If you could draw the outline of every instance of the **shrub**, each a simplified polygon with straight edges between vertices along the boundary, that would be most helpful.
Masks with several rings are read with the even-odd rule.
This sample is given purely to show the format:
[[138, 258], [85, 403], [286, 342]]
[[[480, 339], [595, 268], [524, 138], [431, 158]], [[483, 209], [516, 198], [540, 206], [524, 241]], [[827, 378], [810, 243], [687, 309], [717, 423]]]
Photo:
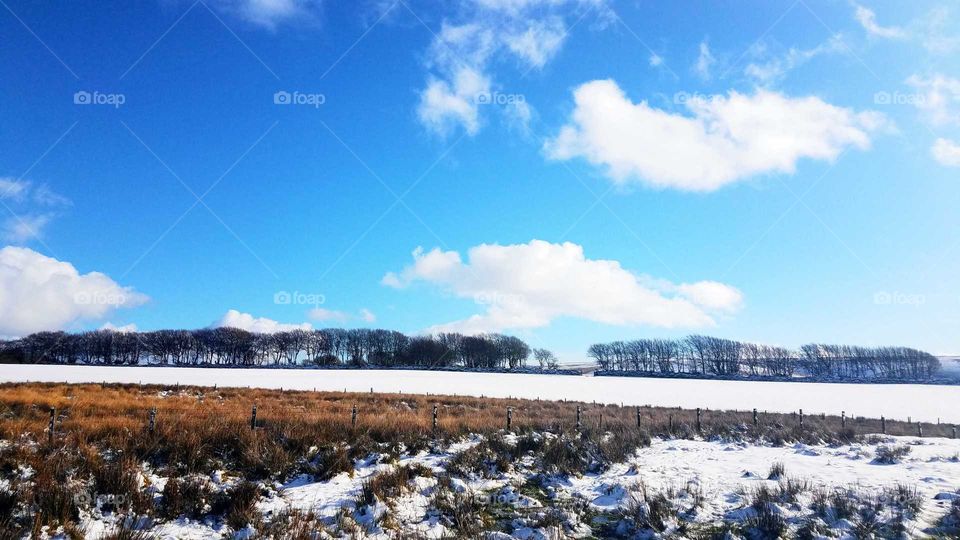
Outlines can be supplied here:
[[770, 467], [767, 478], [769, 480], [780, 480], [785, 474], [785, 468], [782, 462], [774, 462]]
[[877, 446], [874, 463], [883, 464], [899, 464], [911, 451], [911, 447], [903, 445], [901, 446], [885, 445]]

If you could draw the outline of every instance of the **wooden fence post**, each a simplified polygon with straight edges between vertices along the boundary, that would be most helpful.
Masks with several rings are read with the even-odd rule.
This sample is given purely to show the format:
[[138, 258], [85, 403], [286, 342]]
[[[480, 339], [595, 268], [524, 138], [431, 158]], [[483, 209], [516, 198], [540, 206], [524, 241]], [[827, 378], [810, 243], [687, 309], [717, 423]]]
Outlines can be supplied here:
[[351, 427], [354, 428], [356, 427], [357, 417], [357, 407], [355, 404], [352, 406], [351, 417]]
[[882, 434], [886, 434], [886, 426], [885, 417], [883, 416], [881, 416], [881, 420]]
[[842, 427], [845, 427], [846, 423], [846, 418], [845, 411], [842, 411], [841, 414], [841, 423]]
[[255, 430], [256, 429], [256, 425], [257, 407], [255, 403], [252, 407], [251, 420], [250, 424], [251, 426], [251, 430]]
[[918, 437], [923, 437], [922, 423], [920, 422], [919, 421], [917, 425], [918, 429]]
[[636, 416], [637, 428], [641, 428], [641, 412], [640, 407], [637, 407], [636, 412]]
[[758, 427], [758, 415], [756, 407], [755, 409], [754, 407], [752, 416], [753, 420], [753, 423], [754, 427]]
[[803, 409], [799, 409], [799, 427], [802, 428], [803, 426]]
[[48, 440], [50, 445], [52, 446], [54, 441], [55, 426], [56, 416], [56, 411], [55, 407], [50, 407], [49, 412], [50, 416], [49, 420], [48, 433]]
[[668, 418], [668, 430], [671, 434], [673, 431], [673, 415], [669, 413]]
[[581, 428], [581, 406], [578, 405], [576, 408], [576, 429], [579, 431]]
[[957, 430], [956, 426], [953, 426], [952, 429], [952, 438], [955, 439], [957, 438]]
[[508, 431], [511, 429], [513, 408], [511, 407], [507, 407], [506, 418], [506, 428]]
[[149, 417], [148, 428], [150, 434], [153, 434], [155, 431], [156, 407], [152, 407], [149, 413]]
[[432, 431], [435, 433], [437, 429], [438, 407], [435, 403], [432, 409]]
[[698, 407], [696, 410], [696, 428], [698, 433], [702, 431], [701, 420], [701, 409]]

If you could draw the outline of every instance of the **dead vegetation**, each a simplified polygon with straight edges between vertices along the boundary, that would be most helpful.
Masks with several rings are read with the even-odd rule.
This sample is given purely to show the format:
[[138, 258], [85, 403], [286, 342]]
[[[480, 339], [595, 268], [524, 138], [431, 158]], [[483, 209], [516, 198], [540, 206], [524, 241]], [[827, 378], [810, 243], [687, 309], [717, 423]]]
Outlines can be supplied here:
[[[417, 395], [313, 392], [249, 389], [83, 384], [0, 384], [0, 478], [9, 481], [9, 489], [0, 490], [0, 539], [38, 531], [45, 526], [75, 528], [80, 510], [98, 509], [115, 513], [170, 519], [219, 515], [236, 531], [251, 524], [264, 531], [281, 525], [304, 528], [317, 521], [313, 516], [297, 513], [265, 519], [254, 510], [261, 480], [285, 480], [304, 473], [319, 481], [353, 469], [354, 461], [376, 453], [389, 460], [472, 434], [486, 435], [482, 443], [452, 458], [447, 474], [492, 476], [509, 470], [523, 457], [535, 459], [543, 473], [583, 474], [627, 459], [636, 449], [649, 444], [651, 436], [761, 440], [778, 444], [795, 441], [812, 443], [852, 441], [861, 433], [879, 431], [880, 421], [848, 419], [844, 428], [839, 417], [805, 417], [802, 428], [791, 414], [761, 414], [755, 427], [751, 412], [701, 411], [701, 433], [697, 432], [695, 411], [645, 407], [638, 408], [569, 402]], [[484, 518], [475, 514], [466, 495], [450, 490], [448, 479], [440, 477], [435, 501], [440, 512], [459, 529], [467, 532], [483, 525]], [[365, 485], [359, 503], [397, 496], [415, 475], [424, 476], [425, 471], [400, 468], [391, 476], [378, 476]], [[658, 500], [651, 495], [634, 513], [638, 522], [660, 523]], [[146, 493], [150, 482], [141, 475], [143, 462], [168, 479], [155, 500]], [[226, 493], [215, 493], [207, 483], [210, 471], [227, 471], [237, 478]], [[507, 407], [513, 410], [511, 431], [517, 435], [510, 444], [490, 435], [504, 433]], [[916, 425], [886, 421], [887, 434], [913, 434]], [[949, 426], [930, 426], [924, 431], [931, 436], [946, 436]], [[56, 411], [53, 437], [48, 430], [50, 407]], [[576, 430], [577, 407], [582, 409], [582, 428]], [[255, 430], [251, 428], [251, 408], [257, 406]], [[432, 424], [434, 404], [439, 408], [436, 430]], [[96, 500], [103, 492], [113, 495], [111, 501]], [[150, 430], [150, 410], [156, 410], [154, 428]], [[354, 405], [358, 412], [355, 425], [351, 417]]]

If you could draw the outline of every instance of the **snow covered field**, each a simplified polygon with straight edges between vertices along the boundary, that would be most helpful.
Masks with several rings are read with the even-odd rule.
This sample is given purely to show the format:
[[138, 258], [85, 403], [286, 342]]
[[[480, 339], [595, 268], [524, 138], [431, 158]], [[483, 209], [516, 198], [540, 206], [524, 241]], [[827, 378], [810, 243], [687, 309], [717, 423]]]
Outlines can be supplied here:
[[476, 396], [579, 400], [589, 402], [747, 410], [756, 408], [762, 411], [787, 412], [802, 409], [806, 412], [851, 415], [932, 422], [960, 423], [960, 387], [939, 385], [802, 383], [633, 378], [445, 372], [401, 370], [327, 370], [69, 366], [51, 365], [3, 365], [0, 369], [0, 382], [110, 382], [241, 387], [365, 391], [423, 394], [447, 394]]
[[[850, 538], [851, 529], [864, 521], [862, 514], [843, 515], [833, 499], [818, 511], [817, 494], [838, 494], [845, 500], [874, 509], [882, 522], [906, 504], [897, 486], [916, 497], [920, 510], [905, 515], [902, 524], [908, 537], [920, 537], [954, 521], [950, 514], [960, 486], [960, 440], [889, 437], [874, 442], [837, 446], [795, 444], [781, 447], [717, 441], [655, 439], [650, 447], [638, 450], [627, 462], [614, 464], [602, 473], [538, 476], [534, 460], [522, 460], [515, 469], [490, 476], [468, 476], [452, 479], [452, 488], [477, 500], [495, 501], [507, 512], [513, 512], [512, 533], [488, 537], [547, 540], [553, 531], [531, 516], [543, 513], [547, 505], [563, 508], [560, 521], [571, 538], [592, 537], [605, 522], [619, 531], [633, 526], [635, 502], [659, 493], [675, 515], [664, 519], [665, 535], [684, 522], [687, 527], [712, 527], [722, 523], [748, 530], [757, 526], [756, 493], [763, 488], [775, 493], [772, 512], [784, 519], [794, 533], [805, 523], [815, 522], [833, 537]], [[441, 451], [407, 456], [392, 464], [378, 461], [375, 456], [357, 463], [353, 473], [342, 473], [326, 481], [315, 481], [305, 475], [284, 483], [262, 484], [264, 495], [256, 507], [266, 515], [277, 515], [291, 509], [313, 512], [326, 523], [335, 523], [338, 516], [348, 515], [366, 531], [363, 538], [393, 538], [398, 530], [424, 538], [442, 538], [456, 533], [433, 506], [439, 488], [437, 476], [444, 474], [451, 457], [477, 445], [483, 439], [473, 437]], [[410, 493], [363, 508], [356, 506], [364, 484], [375, 476], [409, 464], [419, 464], [433, 471], [433, 475], [413, 478]], [[160, 538], [199, 539], [231, 534], [220, 521], [181, 519], [152, 526], [148, 532]], [[88, 536], [110, 531], [115, 519], [95, 511], [83, 520]], [[899, 463], [883, 464], [874, 460], [879, 444], [911, 449]], [[218, 472], [209, 479], [219, 489], [226, 489], [237, 481]], [[148, 483], [161, 492], [166, 479], [148, 473]], [[767, 478], [773, 463], [784, 465], [781, 478]], [[782, 491], [789, 479], [798, 488], [788, 496]], [[243, 539], [255, 531], [247, 529], [231, 535]], [[381, 529], [389, 514], [392, 530]], [[582, 501], [582, 505], [563, 505], [563, 501]], [[516, 435], [506, 435], [513, 445], [518, 441]], [[652, 531], [641, 532], [635, 538], [646, 538]], [[539, 489], [528, 487], [534, 477]]]

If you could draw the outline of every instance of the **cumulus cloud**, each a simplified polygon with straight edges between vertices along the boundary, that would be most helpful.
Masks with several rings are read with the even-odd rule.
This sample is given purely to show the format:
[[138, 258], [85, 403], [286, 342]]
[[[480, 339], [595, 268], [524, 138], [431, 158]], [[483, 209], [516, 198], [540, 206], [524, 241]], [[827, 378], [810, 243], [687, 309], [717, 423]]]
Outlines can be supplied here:
[[960, 167], [960, 144], [949, 139], [943, 138], [938, 138], [935, 142], [931, 150], [933, 156], [937, 162], [945, 166], [952, 167]]
[[731, 286], [711, 281], [683, 284], [676, 284], [633, 273], [623, 268], [618, 261], [586, 258], [581, 246], [569, 242], [560, 244], [534, 240], [526, 244], [507, 245], [483, 244], [469, 249], [465, 263], [459, 253], [436, 248], [426, 253], [421, 247], [413, 252], [413, 263], [400, 271], [387, 273], [382, 280], [383, 285], [401, 289], [418, 282], [426, 283], [458, 297], [471, 299], [486, 310], [465, 319], [434, 326], [429, 331], [455, 331], [473, 334], [484, 332], [542, 327], [561, 317], [570, 317], [614, 325], [645, 325], [670, 328], [712, 326], [715, 322], [712, 313], [737, 311], [742, 304], [742, 294]]
[[831, 161], [847, 148], [867, 149], [871, 142], [871, 133], [886, 126], [886, 118], [875, 112], [859, 112], [829, 104], [816, 97], [795, 98], [767, 90], [758, 90], [751, 95], [734, 92], [709, 98], [689, 99], [686, 104], [689, 114], [676, 113], [652, 107], [645, 101], [633, 103], [613, 80], [597, 80], [582, 85], [574, 91], [575, 108], [568, 122], [554, 138], [546, 141], [544, 149], [549, 159], [560, 160], [584, 158], [591, 164], [604, 167], [607, 175], [616, 183], [638, 180], [655, 187], [697, 191], [711, 191], [734, 182], [764, 173], [793, 173], [802, 158]]
[[516, 120], [517, 109], [512, 100], [505, 103], [487, 99], [492, 90], [498, 90], [491, 72], [495, 63], [510, 59], [525, 72], [542, 68], [560, 51], [567, 36], [567, 26], [572, 18], [586, 15], [588, 9], [598, 16], [605, 12], [606, 0], [472, 0], [463, 4], [455, 20], [444, 20], [426, 55], [426, 66], [430, 70], [425, 87], [420, 92], [417, 113], [418, 119], [431, 132], [445, 137], [457, 128], [472, 136], [482, 128], [483, 110], [496, 109], [506, 117], [508, 123]]
[[104, 318], [118, 309], [136, 307], [146, 302], [148, 297], [128, 287], [119, 285], [106, 275], [98, 272], [80, 274], [72, 264], [48, 257], [27, 248], [8, 246], [0, 249], [0, 335], [19, 336], [46, 330], [62, 330], [75, 323]]
[[880, 26], [877, 22], [875, 12], [867, 7], [857, 4], [855, 7], [855, 18], [867, 32], [869, 35], [882, 38], [897, 39], [905, 37], [906, 33], [904, 29], [895, 26], [887, 27]]
[[918, 97], [912, 101], [930, 123], [937, 125], [960, 124], [960, 79], [953, 78], [938, 73], [927, 77], [914, 74], [908, 78], [906, 83], [918, 91]]
[[272, 333], [295, 330], [312, 330], [312, 325], [307, 322], [296, 324], [281, 323], [268, 318], [258, 317], [232, 309], [229, 309], [221, 319], [212, 325], [214, 327], [225, 327], [236, 328], [257, 333]]

